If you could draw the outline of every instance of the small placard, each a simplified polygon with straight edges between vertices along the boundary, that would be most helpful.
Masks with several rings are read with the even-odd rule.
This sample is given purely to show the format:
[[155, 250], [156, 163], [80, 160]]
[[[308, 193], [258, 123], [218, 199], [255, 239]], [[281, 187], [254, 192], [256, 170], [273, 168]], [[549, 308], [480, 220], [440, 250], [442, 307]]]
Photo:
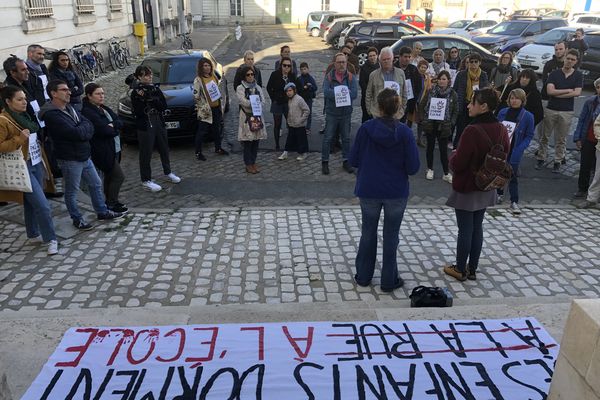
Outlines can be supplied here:
[[250, 94], [249, 99], [252, 109], [253, 116], [262, 116], [262, 106], [261, 102], [260, 97], [259, 95], [251, 95]]
[[405, 87], [407, 100], [410, 100], [414, 98], [414, 94], [411, 80], [410, 79], [406, 79], [408, 80], [405, 80]]
[[445, 116], [447, 99], [443, 98], [432, 98], [430, 104], [429, 112], [428, 116], [430, 120], [444, 121]]
[[339, 85], [334, 87], [335, 102], [336, 106], [336, 107], [340, 107], [351, 106], [351, 101], [349, 88], [345, 85]]
[[398, 82], [394, 81], [384, 81], [384, 88], [389, 88], [395, 90], [398, 95], [400, 95], [400, 86]]
[[46, 88], [48, 84], [48, 79], [46, 75], [44, 74], [43, 74], [39, 76], [39, 78], [41, 81], [42, 82], [44, 95], [46, 100], [50, 100], [50, 98], [48, 94], [47, 93]]
[[508, 133], [509, 141], [510, 142], [512, 141], [512, 137], [513, 137], [516, 126], [516, 123], [514, 122], [506, 121], [502, 121], [502, 123], [506, 128]]
[[213, 81], [209, 81], [211, 82], [206, 83], [206, 88], [209, 95], [211, 102], [215, 102], [221, 98], [221, 93], [219, 89], [217, 84]]
[[32, 165], [36, 165], [42, 161], [41, 150], [38, 141], [37, 137], [37, 133], [31, 133], [29, 137], [29, 155]]
[[30, 104], [34, 112], [39, 125], [43, 128], [44, 126], [45, 128], [45, 122], [39, 119], [38, 114], [40, 110], [40, 107], [37, 101], [38, 100], [34, 100], [30, 102]]

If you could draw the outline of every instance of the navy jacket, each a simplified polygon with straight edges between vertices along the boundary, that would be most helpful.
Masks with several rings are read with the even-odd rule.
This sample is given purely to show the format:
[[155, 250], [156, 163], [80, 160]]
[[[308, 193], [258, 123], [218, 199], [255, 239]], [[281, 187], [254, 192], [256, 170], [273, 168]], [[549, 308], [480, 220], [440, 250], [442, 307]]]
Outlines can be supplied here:
[[336, 80], [335, 69], [333, 69], [325, 75], [323, 86], [325, 109], [325, 113], [334, 117], [349, 117], [352, 113], [353, 106], [336, 107], [334, 87], [340, 85], [346, 85], [349, 89], [351, 101], [355, 100], [358, 94], [358, 81], [357, 77], [347, 71], [345, 73], [341, 83]]
[[29, 72], [29, 78], [33, 97], [37, 100], [40, 107], [42, 107], [47, 101], [45, 96], [43, 84], [39, 76], [42, 75], [46, 75], [47, 79], [50, 80], [49, 73], [47, 68], [45, 64], [40, 64], [41, 73], [29, 65], [28, 60], [26, 60], [26, 64], [28, 68]]
[[[468, 77], [468, 69], [458, 72], [453, 87], [457, 94], [458, 99], [459, 113], [463, 111], [466, 107], [469, 102], [466, 98], [466, 94]], [[489, 85], [488, 77], [486, 72], [482, 70], [480, 76], [479, 85], [479, 89], [487, 88]]]
[[45, 130], [52, 140], [54, 153], [55, 157], [60, 160], [75, 161], [83, 162], [89, 159], [91, 154], [91, 148], [90, 141], [94, 133], [94, 128], [91, 122], [71, 106], [67, 104], [66, 109], [62, 110], [55, 106], [52, 102], [47, 102], [41, 109], [39, 115], [40, 119], [44, 121], [46, 125]]
[[586, 100], [581, 110], [577, 125], [574, 133], [573, 138], [574, 142], [581, 140], [583, 141], [587, 136], [587, 133], [590, 123], [594, 124], [593, 123], [597, 117], [600, 113], [600, 96], [595, 95]]
[[[534, 117], [532, 113], [523, 108], [522, 108], [517, 119], [517, 125], [514, 134], [514, 143], [510, 157], [509, 162], [513, 167], [516, 170], [515, 166], [518, 166], [523, 156], [525, 150], [526, 150], [534, 136], [535, 128]], [[509, 107], [501, 109], [498, 115], [498, 120], [501, 122], [505, 120]]]
[[[110, 173], [114, 165], [116, 157], [116, 152], [115, 137], [119, 135], [122, 124], [120, 120], [117, 116], [109, 107], [105, 106], [99, 107], [92, 104], [88, 101], [84, 99], [83, 103], [82, 114], [91, 121], [94, 127], [94, 134], [91, 140], [91, 158], [97, 168], [106, 173]], [[111, 117], [112, 123], [107, 117], [102, 108], [108, 112]], [[111, 123], [113, 127], [109, 126]]]
[[68, 70], [64, 71], [59, 68], [55, 68], [49, 72], [50, 76], [49, 80], [58, 79], [65, 81], [71, 91], [70, 104], [77, 104], [82, 103], [81, 96], [84, 92], [84, 86], [81, 80], [77, 74], [73, 70]]
[[300, 74], [297, 78], [296, 82], [297, 86], [297, 92], [307, 103], [312, 101], [316, 96], [317, 88], [318, 90], [317, 84], [314, 78], [310, 74], [304, 75]]
[[420, 168], [419, 156], [412, 130], [402, 123], [391, 119], [376, 118], [366, 122], [359, 128], [349, 156], [349, 162], [358, 169], [355, 190], [354, 194], [360, 198], [388, 199], [407, 198], [409, 194], [409, 185], [408, 176], [416, 174]]

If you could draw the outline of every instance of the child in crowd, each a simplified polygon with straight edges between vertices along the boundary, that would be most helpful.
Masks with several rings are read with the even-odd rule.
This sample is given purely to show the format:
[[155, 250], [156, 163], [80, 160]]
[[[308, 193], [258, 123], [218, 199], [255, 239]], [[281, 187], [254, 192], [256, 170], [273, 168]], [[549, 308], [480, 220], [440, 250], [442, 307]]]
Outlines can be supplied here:
[[298, 93], [304, 100], [308, 106], [310, 111], [306, 125], [306, 135], [310, 134], [311, 125], [312, 117], [312, 108], [313, 100], [316, 96], [317, 89], [317, 85], [315, 80], [310, 74], [309, 69], [309, 65], [305, 62], [301, 62], [300, 67], [301, 75], [297, 78], [298, 88]]
[[308, 142], [306, 128], [306, 124], [310, 114], [310, 110], [308, 106], [301, 96], [297, 95], [297, 89], [295, 84], [291, 82], [285, 85], [284, 90], [288, 100], [288, 112], [287, 121], [289, 130], [284, 152], [277, 159], [282, 160], [287, 159], [289, 151], [297, 151], [299, 154], [297, 158], [298, 161], [304, 160], [308, 151]]

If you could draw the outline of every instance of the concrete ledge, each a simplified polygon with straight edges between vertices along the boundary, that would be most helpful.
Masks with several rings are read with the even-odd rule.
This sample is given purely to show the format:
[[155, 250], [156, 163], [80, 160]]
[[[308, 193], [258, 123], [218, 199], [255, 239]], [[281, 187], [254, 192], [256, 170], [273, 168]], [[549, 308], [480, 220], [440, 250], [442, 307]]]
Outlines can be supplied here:
[[548, 399], [553, 400], [565, 399], [600, 400], [600, 300], [594, 299], [573, 300], [566, 324], [559, 354], [555, 369]]

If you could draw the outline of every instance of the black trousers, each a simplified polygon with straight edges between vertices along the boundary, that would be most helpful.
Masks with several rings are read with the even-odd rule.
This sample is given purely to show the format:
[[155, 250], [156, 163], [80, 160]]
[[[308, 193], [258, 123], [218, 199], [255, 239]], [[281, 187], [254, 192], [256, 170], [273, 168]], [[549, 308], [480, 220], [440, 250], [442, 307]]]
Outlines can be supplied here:
[[138, 130], [139, 158], [141, 182], [150, 181], [152, 177], [151, 168], [151, 159], [155, 144], [160, 156], [164, 174], [167, 175], [171, 173], [167, 135], [167, 131], [161, 118], [156, 114], [152, 114], [148, 116], [148, 127], [146, 131], [142, 131]]
[[223, 118], [221, 108], [220, 106], [211, 108], [213, 122], [211, 124], [202, 121], [198, 121], [198, 126], [196, 131], [195, 140], [195, 154], [202, 153], [202, 147], [205, 135], [208, 133], [212, 134], [214, 141], [215, 152], [221, 149], [222, 137], [222, 120]]
[[461, 111], [459, 110], [456, 126], [456, 134], [453, 141], [453, 146], [456, 150], [462, 133], [468, 124], [469, 125], [473, 119], [468, 115], [468, 110], [466, 107]]
[[255, 140], [253, 141], [242, 141], [243, 151], [244, 164], [247, 166], [256, 164], [256, 160], [259, 146], [259, 140]]
[[447, 148], [448, 138], [444, 137], [445, 138], [440, 137], [437, 132], [430, 132], [426, 134], [427, 145], [426, 148], [426, 153], [427, 169], [433, 169], [434, 152], [436, 139], [438, 143], [440, 158], [444, 174], [448, 174], [448, 161]]
[[109, 173], [103, 173], [103, 187], [106, 199], [106, 204], [110, 207], [108, 208], [115, 206], [119, 201], [119, 195], [120, 189], [125, 179], [125, 177], [117, 157], [115, 159], [113, 167]]
[[586, 137], [582, 141], [582, 145], [580, 159], [580, 167], [578, 181], [578, 189], [583, 192], [587, 192], [590, 184], [590, 177], [592, 172], [595, 171], [596, 162], [597, 162], [595, 153], [596, 151], [594, 142], [589, 141]]
[[296, 151], [301, 154], [308, 152], [308, 141], [305, 127], [293, 127], [289, 126], [288, 129], [288, 135], [285, 147], [285, 151]]
[[362, 93], [361, 94], [361, 99], [362, 119], [362, 123], [363, 123], [371, 119], [372, 119], [372, 117], [367, 109], [366, 104], [366, 94]]

